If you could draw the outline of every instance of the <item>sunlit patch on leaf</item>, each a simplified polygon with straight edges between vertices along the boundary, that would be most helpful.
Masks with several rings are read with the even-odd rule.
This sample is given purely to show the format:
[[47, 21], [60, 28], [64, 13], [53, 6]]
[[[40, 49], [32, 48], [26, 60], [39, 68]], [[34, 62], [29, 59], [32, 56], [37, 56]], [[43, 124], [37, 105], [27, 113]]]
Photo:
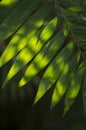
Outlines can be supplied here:
[[[49, 24], [45, 27], [39, 37], [35, 36], [35, 35], [31, 38], [29, 42], [21, 51], [18, 55], [14, 62], [14, 63], [11, 68], [7, 76], [6, 82], [7, 80], [9, 81], [17, 72], [21, 70], [24, 66], [25, 65], [31, 60], [32, 60], [32, 59], [40, 50], [46, 43], [53, 34], [56, 29], [57, 23], [57, 17], [53, 19], [52, 19]], [[41, 41], [41, 39], [44, 34], [46, 35], [44, 37]], [[45, 34], [46, 32], [47, 34], [47, 35]]]
[[[42, 25], [43, 27], [44, 21], [46, 17], [49, 13], [51, 9], [52, 5], [51, 7], [51, 3], [46, 6], [38, 10], [35, 14], [31, 16], [31, 18], [26, 21], [28, 22], [24, 22], [26, 23], [16, 32], [15, 36], [14, 36], [9, 44], [3, 53], [1, 57], [1, 61], [0, 66], [2, 66], [17, 54], [26, 44], [29, 44], [30, 47], [30, 43], [32, 47], [34, 47], [35, 50], [36, 48], [35, 49], [34, 45], [31, 44], [31, 41], [33, 44], [35, 39], [33, 38], [35, 37], [34, 34], [39, 30]], [[46, 13], [47, 14], [42, 14], [44, 10], [46, 10], [47, 7], [48, 9]], [[45, 32], [46, 34], [49, 28], [47, 26], [47, 31], [45, 28]], [[50, 24], [54, 24], [55, 23], [55, 19], [54, 21]]]
[[28, 68], [24, 75], [24, 76], [21, 80], [19, 84], [19, 86], [23, 86], [24, 85], [29, 81], [31, 81], [29, 80], [33, 77], [42, 69], [48, 64], [53, 57], [58, 51], [62, 45], [63, 43], [64, 45], [64, 39], [67, 37], [64, 35], [64, 31], [62, 31], [60, 32], [49, 41], [48, 44], [46, 44], [44, 48], [43, 48], [32, 62], [30, 66]]
[[73, 71], [70, 78], [69, 86], [66, 94], [65, 103], [64, 114], [65, 114], [73, 103], [78, 94], [78, 93], [80, 89], [83, 77], [83, 74], [85, 70], [84, 63], [82, 63], [77, 69], [74, 73]]
[[[47, 69], [44, 74], [41, 80], [38, 91], [37, 92], [34, 103], [36, 103], [40, 98], [38, 95], [42, 95], [40, 96], [42, 97], [56, 81], [62, 72], [65, 66], [65, 64], [69, 58], [73, 50], [73, 43], [71, 42], [60, 52], [62, 53], [58, 53], [60, 54], [56, 56]], [[40, 92], [41, 91], [41, 93], [42, 94], [39, 94]], [[71, 47], [71, 48], [68, 47], [72, 46]], [[43, 90], [42, 92], [41, 90]], [[68, 48], [70, 49], [67, 49]]]
[[[15, 88], [13, 86], [20, 87], [24, 86], [32, 80], [34, 82], [34, 77], [38, 75], [42, 71], [41, 79], [38, 88], [34, 102], [34, 104], [38, 102], [42, 97], [52, 86], [55, 87], [52, 94], [51, 107], [52, 108], [60, 101], [63, 96], [65, 97], [64, 106], [65, 106], [64, 111], [64, 115], [68, 111], [70, 107], [73, 103], [77, 96], [83, 84], [83, 97], [84, 109], [86, 113], [86, 90], [85, 92], [86, 86], [86, 78], [85, 74], [86, 68], [86, 54], [86, 22], [85, 17], [86, 7], [86, 1], [74, 0], [60, 0], [59, 1], [55, 0], [31, 0], [33, 1], [27, 0], [2, 0], [0, 3], [0, 47], [1, 52], [0, 53], [1, 57], [0, 58], [1, 80], [2, 87], [12, 86], [11, 89]], [[17, 88], [20, 89], [19, 96], [25, 97], [23, 92], [24, 88]], [[16, 97], [16, 90], [13, 94], [13, 89], [12, 93], [13, 97]], [[19, 76], [16, 83], [16, 76]], [[3, 70], [4, 67], [8, 67]], [[84, 77], [84, 82], [83, 80]]]
[[64, 36], [67, 36], [69, 32], [68, 29], [64, 29]]
[[72, 72], [76, 67], [79, 61], [80, 57], [80, 56], [79, 52], [76, 52], [72, 58], [72, 59], [67, 62], [64, 67], [64, 69], [56, 84], [52, 97], [51, 106], [51, 108], [55, 106], [62, 97], [66, 91], [67, 87], [69, 86], [69, 82], [70, 76]]
[[43, 31], [40, 36], [41, 39], [45, 41], [50, 38], [50, 37], [52, 34], [53, 29], [57, 26], [58, 18], [59, 17], [55, 17], [49, 24]]
[[1, 6], [9, 6], [18, 0], [1, 0], [0, 5]]
[[76, 12], [81, 12], [81, 10], [82, 10], [80, 6], [72, 6], [68, 8], [69, 11]]
[[[8, 16], [7, 14], [7, 16], [4, 20], [0, 26], [0, 41], [2, 41], [7, 38], [11, 35], [16, 31], [17, 31], [22, 24], [22, 27], [25, 22], [27, 18], [28, 20], [28, 18], [36, 8], [37, 8], [41, 1], [37, 0], [30, 2], [30, 0], [26, 0], [21, 2], [17, 5], [16, 4], [16, 8], [15, 8], [11, 11], [10, 12]], [[21, 14], [21, 18], [20, 16]], [[28, 11], [29, 10], [31, 11]]]

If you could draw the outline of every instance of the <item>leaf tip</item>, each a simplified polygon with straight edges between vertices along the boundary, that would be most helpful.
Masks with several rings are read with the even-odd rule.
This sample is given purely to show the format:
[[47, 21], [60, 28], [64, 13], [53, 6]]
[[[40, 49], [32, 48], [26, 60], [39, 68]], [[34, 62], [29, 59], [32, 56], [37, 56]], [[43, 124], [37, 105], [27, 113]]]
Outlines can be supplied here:
[[18, 85], [19, 87], [23, 87], [26, 83], [26, 80], [23, 78], [22, 78], [19, 83]]

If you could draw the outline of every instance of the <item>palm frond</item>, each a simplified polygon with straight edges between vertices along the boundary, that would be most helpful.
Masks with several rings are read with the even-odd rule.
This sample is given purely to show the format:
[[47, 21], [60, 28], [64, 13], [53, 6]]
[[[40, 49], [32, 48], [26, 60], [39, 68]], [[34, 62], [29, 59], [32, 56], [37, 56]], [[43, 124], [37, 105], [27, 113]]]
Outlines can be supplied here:
[[[65, 98], [64, 105], [65, 103], [64, 114], [68, 110], [74, 101], [81, 87], [83, 87], [84, 92], [83, 90], [82, 94], [83, 96], [84, 108], [86, 103], [86, 95], [85, 83], [86, 75], [85, 77], [86, 66], [85, 68], [86, 62], [86, 54], [85, 56], [86, 50], [86, 4], [85, 0], [81, 1], [82, 0], [64, 0], [51, 0], [43, 1], [37, 0], [33, 1], [27, 0], [21, 1], [21, 0], [5, 3], [4, 0], [0, 4], [0, 12], [5, 11], [3, 16], [0, 14], [1, 19], [0, 24], [0, 38], [1, 46], [2, 48], [4, 43], [4, 48], [1, 53], [0, 62], [0, 70], [6, 65], [8, 69], [8, 65], [11, 60], [11, 65], [6, 73], [5, 78], [3, 78], [2, 88], [6, 87], [10, 80], [14, 78], [14, 82], [16, 82], [14, 77], [18, 75], [18, 73], [22, 72], [22, 74], [17, 82], [17, 86], [22, 87], [28, 84], [34, 77], [38, 75], [38, 73], [45, 69], [42, 75], [37, 93], [34, 102], [34, 104], [39, 101], [42, 96], [54, 85], [55, 87], [52, 96], [51, 104], [51, 108], [55, 106], [65, 93]], [[6, 40], [9, 39], [10, 36], [12, 36], [10, 40], [8, 41], [8, 45], [5, 45]], [[84, 77], [84, 82], [83, 80]]]

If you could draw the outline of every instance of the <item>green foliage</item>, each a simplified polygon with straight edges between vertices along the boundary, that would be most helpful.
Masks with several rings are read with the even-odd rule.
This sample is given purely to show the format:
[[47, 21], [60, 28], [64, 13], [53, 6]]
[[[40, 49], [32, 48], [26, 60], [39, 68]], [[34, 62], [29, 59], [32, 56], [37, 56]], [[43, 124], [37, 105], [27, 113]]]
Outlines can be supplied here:
[[[34, 102], [34, 104], [38, 102], [43, 95], [54, 85], [54, 90], [52, 96], [51, 105], [52, 109], [65, 94], [64, 109], [64, 115], [68, 111], [70, 107], [73, 103], [79, 92], [81, 87], [83, 88], [82, 94], [85, 111], [86, 113], [86, 74], [85, 76], [86, 70], [86, 13], [86, 1], [84, 0], [46, 0], [47, 1], [41, 0], [18, 0], [14, 1], [9, 0], [6, 4], [6, 1], [2, 0], [0, 3], [0, 56], [0, 67], [1, 71], [5, 65], [5, 70], [3, 70], [2, 81], [2, 88], [7, 87], [9, 82], [9, 86], [14, 86], [22, 87], [28, 84], [35, 77], [42, 71], [41, 78], [36, 96]], [[16, 86], [15, 84], [16, 78], [19, 73], [20, 77], [18, 79]], [[11, 60], [11, 64], [9, 67], [7, 66]], [[12, 84], [11, 81], [12, 79], [14, 79]], [[5, 72], [5, 77], [4, 75]]]

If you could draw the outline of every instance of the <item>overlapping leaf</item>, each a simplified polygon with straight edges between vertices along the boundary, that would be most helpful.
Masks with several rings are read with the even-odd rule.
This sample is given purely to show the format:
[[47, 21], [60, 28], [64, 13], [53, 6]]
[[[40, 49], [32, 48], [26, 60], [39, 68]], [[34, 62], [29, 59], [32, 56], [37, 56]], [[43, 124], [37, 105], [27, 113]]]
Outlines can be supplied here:
[[72, 72], [69, 83], [70, 84], [70, 88], [69, 86], [66, 94], [65, 103], [65, 107], [64, 114], [67, 110], [68, 112], [69, 107], [73, 104], [75, 98], [78, 94], [79, 91], [82, 84], [83, 76], [84, 71], [85, 73], [85, 67], [83, 62], [81, 65], [80, 63], [80, 65], [76, 70], [75, 72]]
[[[40, 9], [33, 15], [31, 16], [25, 24], [23, 24], [23, 26], [18, 30], [13, 38], [3, 53], [1, 57], [0, 67], [1, 66], [2, 66], [17, 54], [24, 46], [28, 44], [28, 43], [31, 39], [32, 38], [34, 40], [36, 36], [32, 37], [39, 29], [44, 23], [44, 20], [47, 16], [51, 10], [53, 5], [51, 3], [47, 5], [47, 6]], [[48, 8], [47, 13], [45, 14], [42, 13]]]
[[[47, 1], [33, 0], [32, 1], [28, 0], [20, 1], [20, 0], [12, 2], [13, 1], [6, 2], [3, 0], [0, 4], [0, 41], [4, 41], [6, 39], [11, 35], [15, 33], [10, 42], [3, 52], [0, 59], [0, 66], [1, 68], [8, 63], [9, 60], [13, 59], [13, 65], [11, 66], [6, 78], [3, 82], [3, 87], [6, 87], [8, 82], [15, 76], [18, 72], [23, 71], [24, 74], [18, 82], [18, 86], [21, 87], [27, 84], [31, 80], [43, 69], [47, 67], [44, 73], [40, 82], [39, 87], [34, 101], [34, 105], [54, 84], [55, 86], [52, 96], [51, 107], [54, 107], [62, 97], [66, 93], [64, 105], [65, 103], [64, 114], [68, 110], [73, 103], [79, 91], [83, 84], [84, 89], [83, 96], [84, 108], [86, 103], [86, 97], [85, 88], [86, 84], [85, 80], [86, 80], [85, 72], [86, 54], [85, 56], [86, 48], [86, 4], [85, 0], [81, 1], [82, 0], [64, 0], [51, 0]], [[22, 69], [27, 65], [26, 72]], [[84, 78], [84, 84], [83, 81], [83, 76]], [[2, 14], [2, 10], [3, 12], [3, 17]]]
[[19, 2], [21, 1], [19, 0], [9, 0], [5, 1], [7, 0], [4, 0], [0, 1], [0, 23], [4, 21], [2, 20], [6, 19], [4, 18], [7, 17], [8, 13], [14, 9], [14, 8], [18, 3]]
[[38, 0], [33, 1], [35, 0], [33, 0], [31, 3], [30, 0], [26, 0], [24, 1], [23, 1], [16, 5], [16, 6], [12, 11], [11, 10], [9, 14], [4, 20], [1, 24], [0, 27], [0, 41], [4, 40], [5, 39], [18, 29], [19, 25], [20, 27], [21, 25], [32, 13], [38, 6], [40, 3], [40, 1]]
[[[53, 34], [56, 28], [57, 24], [57, 20], [58, 20], [56, 16], [55, 18], [51, 20], [49, 24], [44, 28], [39, 37], [40, 37], [39, 40], [37, 36], [33, 36], [30, 40], [29, 42], [22, 50], [18, 55], [14, 62], [13, 66], [11, 68], [10, 72], [9, 72], [7, 77], [6, 82], [12, 78], [21, 68], [22, 70], [22, 67], [26, 64], [31, 60], [32, 60], [32, 59], [40, 50], [46, 43]], [[43, 36], [43, 40], [42, 38]]]
[[72, 53], [73, 49], [73, 42], [70, 42], [60, 53], [56, 56], [47, 69], [44, 74], [40, 83], [38, 91], [35, 99], [35, 104], [45, 93], [55, 82], [58, 78], [62, 72], [64, 68], [67, 63], [66, 63], [70, 57]]
[[52, 98], [51, 106], [53, 107], [55, 104], [56, 106], [56, 104], [62, 97], [66, 91], [67, 87], [69, 87], [70, 86], [71, 74], [76, 68], [78, 64], [80, 57], [80, 52], [78, 51], [79, 52], [76, 51], [72, 58], [72, 59], [69, 60], [67, 64], [65, 64], [63, 71], [61, 75], [57, 81], [56, 86], [53, 93]]

